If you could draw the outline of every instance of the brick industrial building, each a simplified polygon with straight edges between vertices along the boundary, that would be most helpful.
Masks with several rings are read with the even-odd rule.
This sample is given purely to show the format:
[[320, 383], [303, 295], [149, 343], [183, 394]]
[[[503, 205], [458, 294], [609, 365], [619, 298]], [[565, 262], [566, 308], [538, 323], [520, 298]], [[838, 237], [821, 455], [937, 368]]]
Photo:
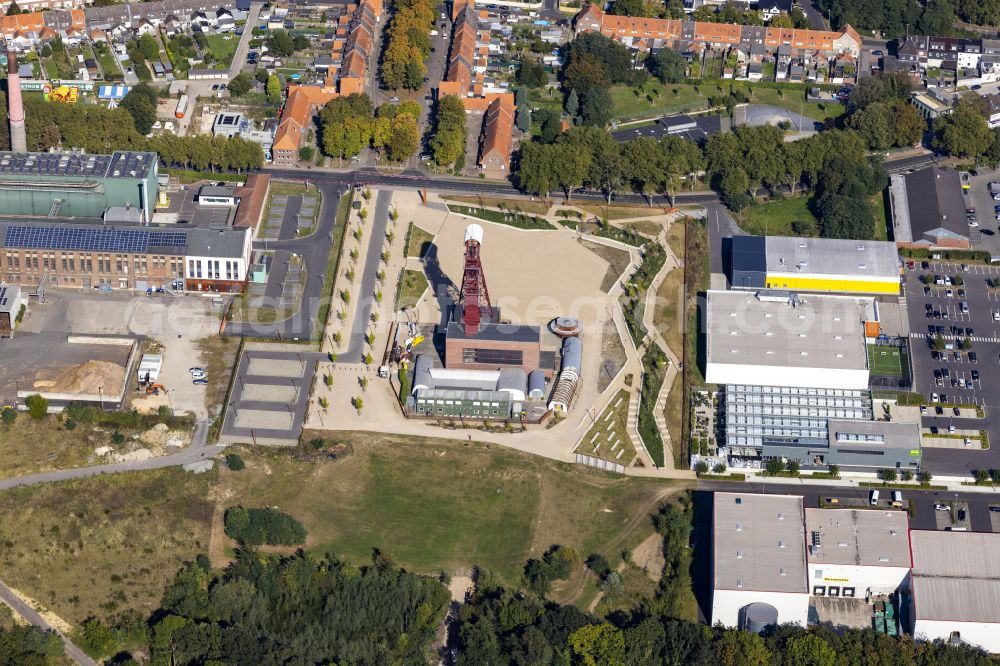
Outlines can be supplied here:
[[149, 288], [176, 287], [179, 280], [185, 289], [199, 291], [241, 292], [245, 283], [251, 256], [252, 232], [248, 227], [218, 229], [135, 226], [14, 219], [0, 220], [0, 268], [4, 281], [15, 284], [36, 285], [42, 282], [56, 286], [145, 290]]

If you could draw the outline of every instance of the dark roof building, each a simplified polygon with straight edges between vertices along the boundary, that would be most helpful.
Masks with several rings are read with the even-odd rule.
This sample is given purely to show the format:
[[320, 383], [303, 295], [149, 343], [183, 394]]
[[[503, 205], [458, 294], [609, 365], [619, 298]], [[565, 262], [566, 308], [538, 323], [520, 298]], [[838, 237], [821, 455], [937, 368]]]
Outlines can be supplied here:
[[957, 171], [949, 167], [930, 167], [912, 173], [893, 175], [890, 182], [890, 194], [894, 235], [897, 245], [902, 247], [945, 248], [970, 248], [970, 239], [961, 179]]

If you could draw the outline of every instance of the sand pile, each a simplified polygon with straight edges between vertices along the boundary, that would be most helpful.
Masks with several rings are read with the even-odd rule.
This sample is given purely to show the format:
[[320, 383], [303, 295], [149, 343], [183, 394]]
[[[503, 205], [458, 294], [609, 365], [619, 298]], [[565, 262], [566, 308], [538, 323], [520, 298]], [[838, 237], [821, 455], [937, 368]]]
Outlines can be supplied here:
[[105, 395], [117, 393], [125, 378], [125, 367], [112, 362], [91, 360], [84, 363], [68, 368], [52, 379], [35, 381], [33, 386], [37, 389], [43, 389], [49, 392], [66, 393], [97, 394], [99, 387], [103, 387]]

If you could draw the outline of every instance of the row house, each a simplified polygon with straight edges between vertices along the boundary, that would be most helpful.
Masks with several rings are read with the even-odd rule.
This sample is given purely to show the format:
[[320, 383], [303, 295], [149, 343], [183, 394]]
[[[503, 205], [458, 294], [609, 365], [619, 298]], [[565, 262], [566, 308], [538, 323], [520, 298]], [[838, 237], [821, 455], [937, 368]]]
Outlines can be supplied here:
[[855, 58], [860, 54], [861, 38], [851, 26], [845, 25], [840, 31], [827, 31], [740, 25], [652, 18], [607, 15], [597, 4], [588, 4], [574, 18], [575, 35], [590, 31], [599, 32], [638, 51], [655, 51], [661, 48], [677, 48], [684, 44], [699, 43], [708, 49], [723, 50], [734, 47], [750, 48], [755, 44], [764, 46], [772, 52], [782, 45], [788, 45], [794, 53], [805, 51], [819, 51], [831, 57], [845, 53]]
[[8, 45], [19, 51], [26, 51], [39, 44], [54, 40], [58, 36], [70, 45], [77, 44], [83, 39], [86, 24], [83, 10], [55, 10], [43, 12], [25, 13], [0, 18], [0, 32]]

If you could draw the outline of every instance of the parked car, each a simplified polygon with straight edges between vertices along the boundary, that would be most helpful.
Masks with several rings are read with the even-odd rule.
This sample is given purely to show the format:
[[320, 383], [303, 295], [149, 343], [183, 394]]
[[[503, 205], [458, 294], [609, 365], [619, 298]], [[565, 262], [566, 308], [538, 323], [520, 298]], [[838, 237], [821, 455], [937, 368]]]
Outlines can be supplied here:
[[[978, 358], [976, 352], [972, 351], [971, 350], [968, 354], [969, 361], [972, 363], [976, 363]], [[978, 374], [979, 373], [975, 372], [976, 378], [978, 378]]]
[[927, 406], [925, 405], [921, 405], [920, 407], [920, 411], [921, 415], [927, 415]]
[[994, 512], [1000, 512], [1000, 506], [994, 505], [989, 506], [989, 511]]
[[961, 411], [959, 407], [955, 406], [957, 407], [953, 407], [953, 412], [954, 416], [959, 416], [961, 415]]
[[939, 503], [935, 504], [935, 510], [940, 511], [949, 511], [950, 509], [947, 505]]
[[203, 378], [197, 378], [191, 382], [195, 385], [207, 385], [208, 383], [207, 379]]
[[965, 521], [967, 514], [966, 510], [963, 508], [959, 508], [957, 514], [957, 518], [959, 522]]
[[[971, 377], [973, 381], [979, 381], [979, 372], [976, 370], [972, 370], [971, 373]], [[970, 355], [970, 359], [972, 355], [972, 353], [971, 352]]]

